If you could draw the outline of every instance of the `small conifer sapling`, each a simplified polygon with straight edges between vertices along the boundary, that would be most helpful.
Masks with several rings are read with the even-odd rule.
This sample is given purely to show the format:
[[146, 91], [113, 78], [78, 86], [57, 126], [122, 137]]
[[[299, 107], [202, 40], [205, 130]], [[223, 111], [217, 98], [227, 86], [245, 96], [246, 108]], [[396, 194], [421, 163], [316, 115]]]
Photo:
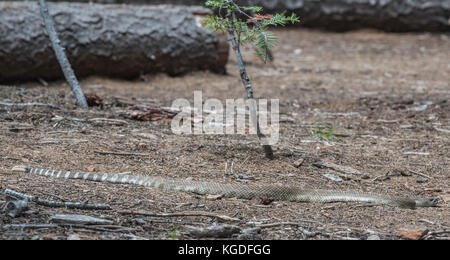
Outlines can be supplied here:
[[[283, 13], [273, 14], [275, 15], [261, 14], [263, 7], [255, 6], [248, 6], [238, 5], [234, 0], [208, 0], [205, 5], [213, 10], [215, 14], [208, 16], [205, 20], [206, 25], [216, 31], [222, 31], [229, 34], [228, 35], [237, 59], [241, 79], [247, 93], [247, 98], [252, 101], [254, 97], [252, 84], [248, 75], [246, 69], [240, 49], [240, 45], [250, 43], [254, 44], [256, 50], [255, 55], [265, 62], [273, 59], [271, 49], [276, 45], [277, 37], [266, 28], [272, 26], [285, 26], [286, 24], [299, 22], [299, 18], [294, 14], [288, 16]], [[263, 147], [266, 157], [270, 159], [274, 157], [272, 147], [263, 141], [266, 137], [261, 131], [258, 118], [256, 112], [256, 102], [250, 102], [250, 108], [251, 118], [257, 121], [252, 123], [256, 126], [257, 135]]]

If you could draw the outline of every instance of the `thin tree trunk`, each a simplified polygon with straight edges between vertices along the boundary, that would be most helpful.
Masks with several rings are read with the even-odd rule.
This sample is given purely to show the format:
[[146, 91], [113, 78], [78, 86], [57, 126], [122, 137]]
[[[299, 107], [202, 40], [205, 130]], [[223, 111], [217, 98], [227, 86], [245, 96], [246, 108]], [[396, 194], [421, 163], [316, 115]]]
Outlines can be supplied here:
[[254, 122], [249, 122], [254, 126], [256, 126], [257, 135], [260, 141], [263, 146], [266, 157], [270, 159], [274, 158], [273, 150], [271, 146], [263, 143], [263, 142], [266, 137], [261, 131], [258, 117], [256, 111], [256, 102], [252, 102], [254, 99], [253, 90], [251, 82], [246, 70], [240, 50], [236, 39], [235, 32], [233, 24], [234, 17], [234, 13], [228, 15], [227, 20], [228, 18], [228, 31], [231, 43], [236, 56], [240, 72], [241, 79], [244, 86], [246, 90], [247, 97], [251, 102], [249, 102], [250, 116], [250, 120], [254, 120]]
[[72, 90], [77, 102], [77, 105], [81, 107], [88, 107], [87, 101], [76, 77], [68, 60], [63, 48], [61, 47], [59, 38], [55, 29], [53, 21], [49, 14], [48, 7], [45, 0], [38, 0], [41, 12], [42, 17], [44, 21], [45, 26], [53, 47], [53, 49], [60, 65], [66, 79]]

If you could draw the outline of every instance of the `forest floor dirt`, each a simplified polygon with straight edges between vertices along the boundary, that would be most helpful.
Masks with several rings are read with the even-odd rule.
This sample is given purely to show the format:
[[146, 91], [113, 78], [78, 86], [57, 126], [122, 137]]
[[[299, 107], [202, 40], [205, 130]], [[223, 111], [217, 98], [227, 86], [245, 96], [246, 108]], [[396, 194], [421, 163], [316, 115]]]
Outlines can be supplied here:
[[[0, 87], [0, 102], [37, 102], [54, 104], [65, 109], [30, 107], [0, 107], [0, 180], [2, 193], [6, 188], [47, 199], [110, 204], [111, 210], [84, 210], [47, 207], [31, 203], [24, 215], [14, 218], [0, 213], [0, 239], [189, 239], [196, 238], [189, 227], [204, 228], [216, 224], [234, 225], [244, 230], [259, 227], [259, 231], [243, 235], [229, 235], [234, 239], [405, 239], [404, 230], [423, 232], [420, 239], [450, 239], [450, 161], [449, 157], [450, 105], [450, 36], [437, 34], [389, 34], [373, 31], [334, 33], [300, 29], [288, 29], [276, 31], [281, 43], [274, 51], [277, 60], [266, 65], [252, 57], [252, 49], [244, 50], [257, 98], [280, 99], [280, 141], [274, 146], [276, 158], [272, 160], [265, 159], [255, 135], [172, 135], [169, 120], [139, 121], [118, 116], [117, 112], [133, 102], [154, 107], [169, 107], [176, 98], [185, 98], [193, 102], [195, 89], [203, 91], [203, 99], [214, 98], [221, 100], [245, 97], [245, 92], [239, 78], [237, 64], [231, 52], [227, 76], [206, 72], [195, 72], [179, 77], [170, 77], [162, 74], [145, 76], [135, 81], [93, 77], [81, 80], [85, 93], [95, 93], [103, 98], [104, 106], [85, 110], [76, 108], [66, 82], [34, 83]], [[119, 185], [76, 180], [67, 180], [13, 173], [10, 169], [16, 165], [67, 170], [138, 174], [207, 181], [291, 185], [322, 189], [354, 190], [417, 197], [438, 197], [438, 207], [411, 210], [386, 206], [369, 206], [359, 203], [329, 203], [325, 204], [278, 201], [266, 204], [259, 200], [229, 199], [127, 185]], [[16, 229], [9, 224], [51, 223], [50, 216], [63, 213], [88, 215], [113, 221], [113, 225], [97, 227], [85, 226]], [[214, 217], [194, 216], [149, 216], [124, 214], [120, 211], [143, 211], [157, 214], [163, 213], [207, 212], [239, 219], [235, 221], [225, 221]], [[319, 167], [321, 161], [347, 167], [362, 174], [348, 174], [338, 169]], [[135, 152], [141, 155], [127, 156], [100, 154], [95, 151]], [[4, 205], [8, 198], [1, 194], [0, 203]], [[94, 118], [116, 119], [122, 121], [101, 121]]]

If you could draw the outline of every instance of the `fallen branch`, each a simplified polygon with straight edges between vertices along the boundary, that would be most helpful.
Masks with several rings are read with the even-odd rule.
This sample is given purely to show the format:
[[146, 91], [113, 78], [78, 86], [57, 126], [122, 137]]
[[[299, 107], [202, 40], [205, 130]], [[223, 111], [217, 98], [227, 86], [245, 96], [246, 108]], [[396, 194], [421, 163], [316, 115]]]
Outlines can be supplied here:
[[0, 106], [15, 107], [36, 106], [34, 107], [47, 107], [55, 109], [62, 110], [60, 107], [50, 104], [42, 103], [37, 103], [33, 102], [29, 103], [12, 103], [0, 102]]
[[13, 132], [26, 131], [30, 131], [35, 129], [34, 126], [30, 126], [24, 125], [19, 126], [14, 124], [11, 124], [8, 129], [9, 131]]
[[445, 133], [449, 134], [450, 132], [450, 130], [438, 128], [436, 127], [433, 128], [436, 130], [436, 131]]
[[338, 165], [334, 163], [324, 161], [320, 161], [320, 162], [313, 163], [313, 165], [322, 168], [329, 168], [334, 170], [340, 172], [350, 175], [354, 175], [361, 176], [364, 174], [359, 171], [350, 167]]
[[73, 121], [86, 123], [87, 122], [100, 125], [101, 124], [106, 124], [120, 126], [124, 125], [128, 125], [128, 122], [123, 120], [116, 119], [102, 118], [95, 118], [87, 119], [68, 117], [64, 117], [57, 115], [56, 115], [50, 120], [54, 121], [59, 122], [63, 120], [68, 120]]
[[89, 122], [99, 124], [105, 123], [111, 125], [121, 126], [124, 125], [128, 125], [128, 122], [123, 120], [114, 119], [102, 118], [91, 118], [93, 119], [88, 119]]
[[109, 225], [113, 223], [113, 221], [104, 219], [97, 218], [89, 216], [84, 215], [64, 214], [58, 214], [56, 215], [55, 215], [50, 218], [51, 222], [59, 224], [69, 224], [90, 225]]
[[450, 229], [445, 229], [441, 230], [433, 231], [427, 233], [427, 234], [420, 238], [420, 240], [424, 240], [430, 238], [430, 237], [442, 234], [450, 234]]
[[52, 121], [59, 122], [63, 120], [67, 120], [79, 122], [85, 122], [88, 120], [84, 119], [69, 117], [63, 117], [58, 115], [54, 115], [53, 119], [52, 117], [51, 120]]
[[324, 112], [317, 111], [313, 111], [314, 116], [315, 115], [318, 115], [322, 117], [330, 118], [343, 117], [349, 118], [354, 117], [360, 118], [361, 116], [359, 112], [354, 112], [342, 113]]
[[35, 204], [51, 207], [61, 207], [81, 209], [94, 210], [109, 210], [111, 206], [104, 204], [89, 204], [86, 202], [71, 202], [53, 201], [42, 199], [36, 196], [29, 195], [21, 193], [8, 189], [7, 188], [4, 192], [6, 196], [12, 197], [17, 199], [28, 200], [26, 201], [37, 203]]
[[378, 119], [378, 120], [374, 122], [378, 123], [393, 124], [395, 124], [399, 122], [398, 120], [390, 120]]
[[22, 229], [20, 230], [27, 229], [33, 229], [52, 228], [56, 228], [59, 226], [55, 224], [33, 224], [25, 223], [23, 224], [8, 224], [3, 226], [3, 228], [8, 229]]
[[116, 226], [112, 225], [104, 226], [98, 227], [100, 226], [94, 226], [78, 224], [64, 224], [60, 223], [56, 224], [39, 224], [41, 223], [34, 224], [30, 224], [27, 223], [23, 224], [12, 224], [4, 225], [3, 228], [8, 229], [21, 229], [19, 230], [27, 229], [40, 229], [51, 228], [66, 227], [71, 229], [75, 228], [86, 229], [95, 231], [106, 232], [116, 232], [129, 231], [130, 229], [120, 226]]
[[103, 151], [97, 150], [93, 152], [95, 153], [105, 155], [111, 155], [128, 156], [149, 156], [149, 154], [136, 153], [126, 152], [121, 152]]
[[301, 143], [309, 144], [312, 143], [318, 143], [330, 146], [335, 146], [333, 145], [342, 146], [350, 146], [347, 144], [336, 142], [328, 141], [312, 140], [301, 140]]
[[296, 226], [300, 232], [302, 232], [305, 236], [310, 237], [315, 236], [316, 234], [316, 233], [309, 231], [303, 228], [303, 226], [301, 223], [291, 222], [277, 222], [279, 223], [274, 223], [257, 225], [256, 224], [256, 228], [262, 229], [265, 228], [272, 228], [282, 226]]
[[190, 226], [185, 226], [184, 228], [188, 230], [189, 234], [197, 238], [229, 238], [236, 234], [237, 234], [241, 233], [242, 229], [240, 227], [232, 225], [215, 225], [205, 228], [201, 228]]
[[166, 120], [170, 120], [175, 117], [178, 113], [162, 108], [154, 108], [146, 107], [145, 105], [141, 105], [139, 106], [135, 106], [133, 107], [137, 109], [129, 110], [122, 110], [116, 111], [116, 115], [129, 119], [141, 121], [151, 121]]
[[407, 155], [420, 155], [427, 156], [431, 154], [428, 152], [405, 152], [402, 154]]
[[85, 143], [89, 142], [88, 140], [84, 139], [75, 139], [65, 138], [61, 139], [53, 138], [50, 138], [46, 139], [39, 141], [39, 144], [52, 144], [69, 143]]
[[60, 226], [64, 227], [68, 227], [72, 229], [75, 228], [91, 230], [102, 232], [124, 232], [126, 231], [128, 232], [134, 229], [130, 228], [129, 228], [117, 225], [96, 226], [89, 225], [71, 224], [70, 224], [60, 224]]
[[422, 173], [418, 172], [408, 169], [407, 170], [412, 173], [428, 179], [433, 179], [433, 177], [427, 175]]
[[326, 128], [330, 126], [322, 125], [292, 125], [293, 128]]
[[235, 218], [224, 215], [212, 213], [213, 212], [205, 212], [201, 211], [191, 212], [167, 213], [157, 213], [138, 211], [120, 211], [117, 213], [125, 215], [140, 215], [154, 217], [180, 217], [193, 216], [212, 217], [223, 220], [224, 221], [242, 221], [239, 219]]

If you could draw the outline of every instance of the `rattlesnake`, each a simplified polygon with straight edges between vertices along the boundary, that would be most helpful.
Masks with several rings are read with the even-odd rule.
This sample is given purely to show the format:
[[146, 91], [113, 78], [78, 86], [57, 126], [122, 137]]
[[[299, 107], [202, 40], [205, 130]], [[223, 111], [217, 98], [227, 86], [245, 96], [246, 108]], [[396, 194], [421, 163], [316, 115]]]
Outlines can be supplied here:
[[156, 177], [102, 173], [88, 173], [41, 169], [23, 166], [16, 166], [11, 170], [14, 172], [21, 172], [57, 178], [72, 179], [80, 179], [92, 181], [138, 185], [172, 191], [176, 191], [191, 192], [204, 195], [208, 194], [212, 195], [217, 194], [226, 197], [233, 197], [241, 199], [266, 198], [272, 200], [280, 200], [302, 202], [368, 202], [378, 204], [383, 204], [405, 208], [426, 207], [437, 206], [437, 198], [416, 199], [395, 197], [384, 195], [369, 193], [365, 193], [354, 191], [320, 190], [304, 189], [295, 187], [272, 185], [264, 185], [224, 184], [216, 182], [207, 182], [169, 179]]

